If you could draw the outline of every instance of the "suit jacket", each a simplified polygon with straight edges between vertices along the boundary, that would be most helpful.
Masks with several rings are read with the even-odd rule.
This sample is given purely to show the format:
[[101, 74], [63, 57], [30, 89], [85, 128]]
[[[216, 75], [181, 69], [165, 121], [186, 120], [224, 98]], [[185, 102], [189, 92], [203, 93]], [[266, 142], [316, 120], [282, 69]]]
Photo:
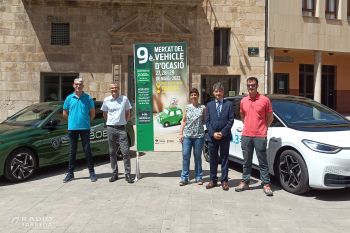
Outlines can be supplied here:
[[[208, 133], [208, 141], [211, 142], [229, 142], [231, 139], [231, 129], [233, 125], [234, 121], [234, 106], [232, 102], [224, 99], [223, 102], [220, 115], [220, 118], [218, 118], [216, 106], [216, 100], [212, 101], [207, 104], [206, 111], [206, 115], [205, 120]], [[213, 136], [215, 132], [220, 132], [224, 135], [223, 136], [220, 140], [216, 140]]]

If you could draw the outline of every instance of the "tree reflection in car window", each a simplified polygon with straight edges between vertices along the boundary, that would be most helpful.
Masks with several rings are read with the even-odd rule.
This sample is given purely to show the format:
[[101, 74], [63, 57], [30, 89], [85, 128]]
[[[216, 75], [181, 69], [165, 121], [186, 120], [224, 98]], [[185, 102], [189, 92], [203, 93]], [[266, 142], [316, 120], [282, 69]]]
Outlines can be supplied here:
[[57, 107], [53, 106], [39, 106], [35, 105], [24, 109], [15, 114], [4, 121], [5, 124], [15, 125], [19, 126], [36, 127], [40, 125]]
[[271, 103], [275, 113], [277, 113], [279, 117], [286, 121], [289, 125], [298, 126], [310, 126], [322, 124], [348, 124], [348, 122], [340, 116], [338, 114], [317, 102], [310, 99], [294, 99], [286, 100], [276, 99], [271, 101]]
[[61, 126], [64, 125], [68, 125], [68, 120], [63, 117], [63, 110], [61, 110], [55, 114], [52, 118], [51, 121], [55, 120], [59, 120], [59, 124], [57, 125]]

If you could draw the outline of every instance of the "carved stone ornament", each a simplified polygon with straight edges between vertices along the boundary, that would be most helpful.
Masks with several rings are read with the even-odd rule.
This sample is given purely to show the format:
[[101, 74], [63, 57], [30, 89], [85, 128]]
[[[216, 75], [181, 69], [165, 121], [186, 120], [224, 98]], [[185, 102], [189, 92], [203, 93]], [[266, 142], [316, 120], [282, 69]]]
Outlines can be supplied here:
[[114, 14], [114, 23], [119, 23], [120, 22], [120, 18], [118, 12], [119, 14], [118, 9]]
[[161, 17], [153, 11], [152, 10], [142, 16], [141, 27], [142, 32], [151, 33], [160, 33], [162, 29], [161, 21]]
[[126, 19], [120, 22], [115, 22], [112, 27], [108, 30], [109, 34], [113, 37], [124, 37], [128, 34], [128, 37], [159, 37], [170, 38], [168, 37], [192, 38], [193, 34], [187, 29], [187, 16], [184, 17], [182, 22], [179, 22], [173, 18], [167, 13], [160, 10], [150, 10], [146, 11], [140, 11], [130, 16]]

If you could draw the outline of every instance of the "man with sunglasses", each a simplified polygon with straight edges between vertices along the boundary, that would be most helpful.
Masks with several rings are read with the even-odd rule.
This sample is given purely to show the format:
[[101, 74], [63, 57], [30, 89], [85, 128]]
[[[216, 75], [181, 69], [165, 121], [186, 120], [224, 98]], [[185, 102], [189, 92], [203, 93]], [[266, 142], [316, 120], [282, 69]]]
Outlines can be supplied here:
[[268, 196], [273, 196], [270, 186], [270, 181], [269, 170], [266, 151], [267, 143], [267, 129], [273, 121], [273, 111], [270, 100], [265, 96], [261, 95], [257, 92], [258, 86], [258, 79], [254, 77], [247, 78], [247, 87], [249, 95], [241, 100], [240, 108], [241, 118], [244, 124], [242, 135], [241, 144], [244, 159], [242, 180], [239, 185], [235, 190], [238, 192], [249, 189], [250, 175], [251, 175], [253, 154], [255, 149], [259, 163], [260, 173], [260, 177], [262, 181], [264, 193]]
[[63, 117], [68, 120], [68, 136], [70, 144], [69, 163], [68, 169], [68, 173], [66, 177], [62, 182], [66, 183], [74, 179], [74, 167], [76, 158], [76, 154], [78, 143], [79, 136], [80, 136], [87, 162], [91, 181], [93, 182], [98, 181], [94, 171], [94, 166], [93, 159], [90, 147], [90, 122], [94, 119], [95, 115], [95, 107], [92, 97], [82, 91], [84, 87], [83, 83], [83, 79], [77, 77], [74, 81], [73, 87], [75, 90], [71, 95], [67, 96], [63, 106]]

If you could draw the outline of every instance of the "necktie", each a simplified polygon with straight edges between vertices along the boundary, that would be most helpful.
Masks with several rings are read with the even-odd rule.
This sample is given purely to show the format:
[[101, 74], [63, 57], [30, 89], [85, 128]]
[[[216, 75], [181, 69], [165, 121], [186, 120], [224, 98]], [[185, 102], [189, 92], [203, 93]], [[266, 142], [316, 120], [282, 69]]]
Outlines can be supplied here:
[[218, 119], [220, 116], [220, 111], [221, 113], [220, 108], [222, 103], [220, 102], [222, 101], [218, 101], [217, 111]]

